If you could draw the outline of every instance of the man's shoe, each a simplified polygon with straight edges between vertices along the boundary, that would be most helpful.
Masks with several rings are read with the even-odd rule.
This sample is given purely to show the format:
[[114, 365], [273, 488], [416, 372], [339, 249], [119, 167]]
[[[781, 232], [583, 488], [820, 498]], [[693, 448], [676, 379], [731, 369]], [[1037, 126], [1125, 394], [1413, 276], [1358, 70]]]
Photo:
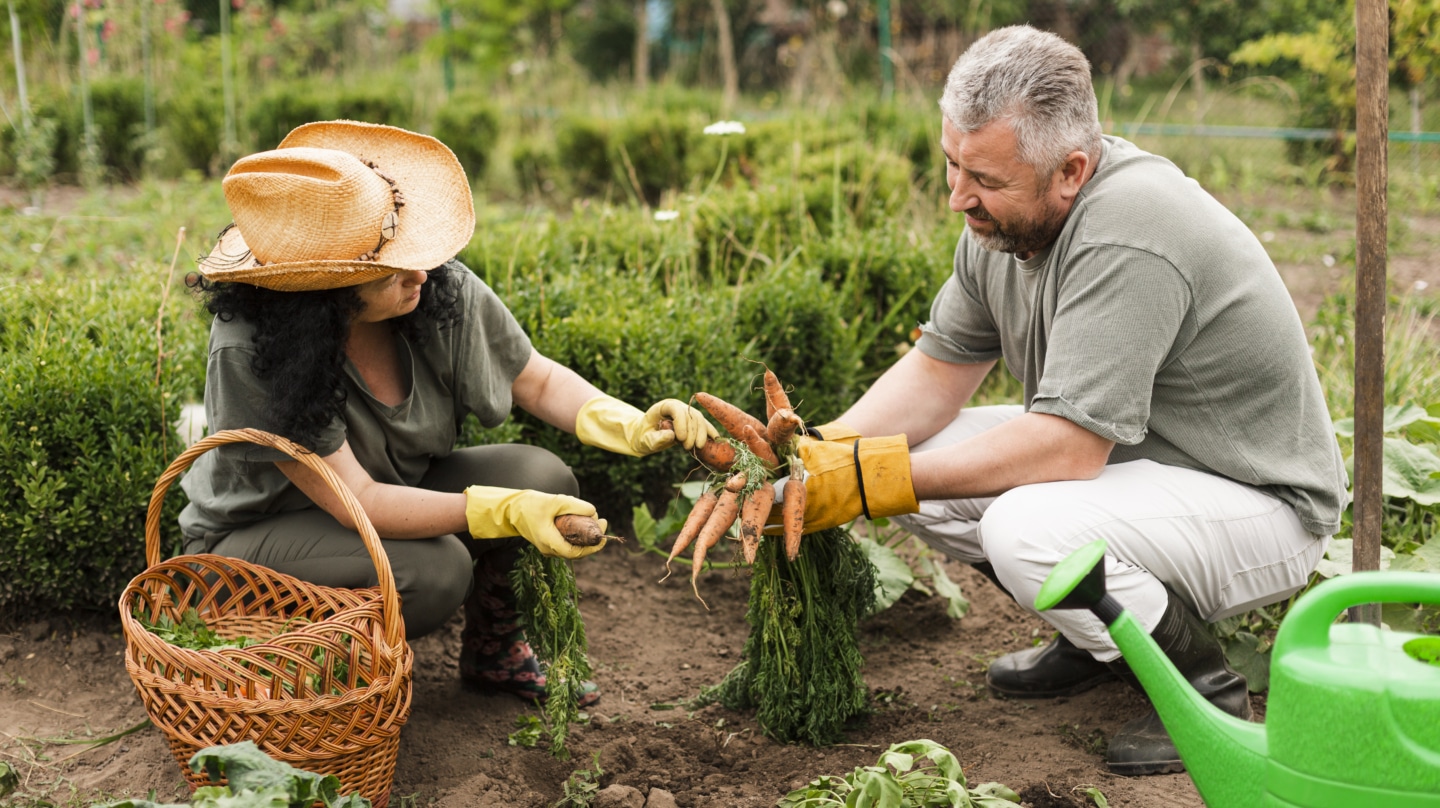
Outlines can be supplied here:
[[[1167, 586], [1169, 601], [1160, 623], [1151, 635], [1180, 672], [1203, 697], [1228, 714], [1247, 720], [1253, 716], [1245, 678], [1228, 666], [1221, 645], [1197, 615]], [[1183, 772], [1185, 767], [1157, 712], [1152, 707], [1147, 714], [1126, 724], [1109, 743], [1106, 759], [1107, 767], [1114, 773], [1132, 776]], [[1121, 659], [1111, 665], [1119, 677], [1143, 693], [1138, 680]]]
[[1056, 639], [1044, 646], [1007, 654], [994, 661], [987, 670], [986, 681], [990, 690], [999, 695], [1014, 698], [1042, 698], [1074, 695], [1116, 678], [1110, 666], [1095, 659], [1086, 651], [1077, 647], [1062, 634], [1057, 634]]

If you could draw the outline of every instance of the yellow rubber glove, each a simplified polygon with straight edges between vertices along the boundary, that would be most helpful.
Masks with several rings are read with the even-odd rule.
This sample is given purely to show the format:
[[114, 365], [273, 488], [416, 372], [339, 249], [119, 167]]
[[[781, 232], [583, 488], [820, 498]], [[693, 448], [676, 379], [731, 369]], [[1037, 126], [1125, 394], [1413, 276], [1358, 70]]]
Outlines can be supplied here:
[[[665, 399], [653, 405], [645, 412], [610, 396], [601, 395], [585, 403], [577, 414], [576, 435], [583, 444], [630, 456], [645, 456], [679, 443], [687, 450], [703, 447], [709, 439], [717, 437], [718, 433], [699, 411], [676, 399]], [[659, 423], [666, 418], [673, 423], [672, 429], [660, 430]]]
[[[567, 514], [596, 517], [594, 505], [574, 497], [537, 491], [483, 486], [471, 486], [465, 489], [467, 523], [471, 535], [478, 539], [500, 538], [522, 536], [545, 555], [574, 559], [599, 551], [606, 541], [590, 547], [576, 546], [566, 541], [555, 525], [555, 518]], [[603, 535], [607, 526], [605, 520], [599, 520]]]
[[[806, 504], [803, 531], [807, 534], [848, 523], [861, 515], [877, 518], [918, 512], [918, 504], [911, 479], [910, 454], [905, 435], [858, 439], [859, 452], [855, 448], [858, 441], [838, 442], [827, 440], [802, 439], [797, 448], [805, 473]], [[777, 507], [766, 524], [780, 521]]]
[[824, 441], [852, 443], [856, 439], [861, 437], [860, 433], [849, 426], [838, 421], [833, 421], [820, 426], [808, 429], [806, 434]]

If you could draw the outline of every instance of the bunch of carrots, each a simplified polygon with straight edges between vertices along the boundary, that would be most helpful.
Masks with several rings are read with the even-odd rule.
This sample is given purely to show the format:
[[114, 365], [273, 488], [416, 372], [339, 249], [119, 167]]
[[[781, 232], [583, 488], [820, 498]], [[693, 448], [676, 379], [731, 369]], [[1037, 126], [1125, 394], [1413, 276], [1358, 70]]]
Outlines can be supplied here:
[[706, 554], [727, 535], [738, 518], [743, 557], [748, 565], [753, 563], [777, 496], [773, 480], [780, 466], [788, 464], [789, 476], [783, 487], [780, 530], [788, 561], [798, 557], [803, 530], [806, 499], [803, 462], [795, 450], [795, 441], [803, 426], [777, 376], [767, 368], [764, 372], [767, 423], [732, 404], [705, 392], [696, 393], [695, 400], [731, 435], [731, 440], [713, 440], [695, 452], [697, 458], [717, 475], [716, 483], [702, 494], [680, 530], [667, 560], [667, 566], [693, 543], [691, 583], [698, 598], [698, 579]]

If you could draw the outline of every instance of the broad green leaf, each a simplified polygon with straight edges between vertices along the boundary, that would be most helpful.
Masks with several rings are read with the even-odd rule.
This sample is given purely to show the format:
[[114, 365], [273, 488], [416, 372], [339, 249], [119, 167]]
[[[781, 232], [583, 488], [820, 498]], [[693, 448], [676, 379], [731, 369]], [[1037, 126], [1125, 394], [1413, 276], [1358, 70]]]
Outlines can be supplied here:
[[904, 802], [903, 791], [900, 784], [890, 772], [869, 767], [856, 770], [854, 777], [855, 790], [846, 796], [845, 804], [847, 808], [903, 808]]
[[[1440, 416], [1412, 403], [1401, 405], [1391, 405], [1386, 407], [1383, 414], [1382, 430], [1386, 435], [1399, 432], [1420, 423], [1422, 433], [1433, 434], [1440, 426]], [[1347, 417], [1334, 421], [1333, 427], [1336, 434], [1345, 437], [1354, 437], [1354, 417]]]
[[911, 585], [914, 580], [914, 576], [908, 565], [890, 548], [865, 538], [855, 540], [876, 570], [876, 595], [875, 612], [882, 611], [895, 603]]
[[661, 537], [658, 535], [657, 524], [646, 505], [642, 504], [635, 506], [632, 511], [633, 528], [637, 542], [642, 548], [657, 545]]
[[1245, 677], [1250, 692], [1260, 692], [1267, 689], [1270, 670], [1270, 644], [1248, 631], [1238, 631], [1231, 637], [1222, 640], [1226, 658], [1232, 668]]
[[0, 797], [4, 797], [13, 791], [17, 787], [19, 780], [18, 774], [9, 763], [0, 762]]
[[1017, 808], [1021, 805], [1019, 795], [1009, 788], [997, 782], [989, 782], [978, 786], [971, 792], [973, 803], [977, 808]]
[[[1348, 574], [1353, 571], [1353, 539], [1332, 539], [1323, 558], [1317, 566], [1316, 571], [1322, 578], [1328, 578], [1343, 574]], [[1380, 549], [1379, 569], [1383, 570], [1388, 569], [1391, 563], [1396, 557], [1394, 551], [1382, 545]]]
[[1410, 499], [1424, 506], [1440, 504], [1440, 480], [1431, 476], [1440, 470], [1440, 457], [1434, 450], [1396, 438], [1385, 438], [1384, 443], [1383, 493], [1388, 497]]
[[1392, 631], [1401, 631], [1413, 633], [1422, 633], [1433, 630], [1433, 626], [1440, 625], [1440, 607], [1433, 605], [1423, 605], [1418, 607], [1412, 604], [1386, 603], [1381, 605], [1381, 622]]
[[926, 557], [923, 561], [927, 566], [935, 592], [947, 601], [947, 615], [953, 619], [959, 619], [967, 615], [970, 604], [964, 596], [959, 586], [950, 579], [944, 569], [942, 564]]
[[1107, 799], [1101, 791], [1095, 787], [1090, 787], [1085, 789], [1085, 793], [1094, 803], [1097, 808], [1109, 808], [1109, 804]]

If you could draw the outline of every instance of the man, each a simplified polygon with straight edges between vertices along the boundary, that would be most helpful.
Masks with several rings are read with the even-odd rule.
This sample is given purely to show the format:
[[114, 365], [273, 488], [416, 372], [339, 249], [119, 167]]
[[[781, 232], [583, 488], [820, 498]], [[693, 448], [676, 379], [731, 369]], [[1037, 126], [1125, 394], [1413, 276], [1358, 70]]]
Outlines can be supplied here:
[[[1021, 26], [999, 29], [975, 43], [954, 65], [940, 102], [950, 208], [967, 219], [950, 276], [935, 298], [920, 341], [838, 420], [801, 443], [808, 488], [807, 532], [856, 517], [892, 515], [930, 546], [980, 569], [1028, 609], [1052, 566], [1082, 544], [1104, 537], [1109, 590], [1138, 617], [1190, 682], [1214, 704], [1237, 717], [1251, 716], [1245, 679], [1230, 669], [1205, 623], [1285, 598], [1303, 586], [1338, 526], [1346, 495], [1345, 472], [1299, 317], [1271, 261], [1247, 227], [1166, 160], [1101, 132], [1088, 63], [1078, 50], [1052, 34]], [[1076, 693], [1118, 676], [1138, 686], [1098, 619], [1081, 610], [1043, 613], [1060, 633], [1050, 645], [1001, 657], [987, 671], [989, 687], [1003, 695], [1025, 699]], [[1107, 764], [1117, 773], [1146, 774], [1184, 770], [1154, 711], [1123, 728], [1109, 745]], [[1024, 385], [1024, 406], [963, 408], [999, 358]]]

